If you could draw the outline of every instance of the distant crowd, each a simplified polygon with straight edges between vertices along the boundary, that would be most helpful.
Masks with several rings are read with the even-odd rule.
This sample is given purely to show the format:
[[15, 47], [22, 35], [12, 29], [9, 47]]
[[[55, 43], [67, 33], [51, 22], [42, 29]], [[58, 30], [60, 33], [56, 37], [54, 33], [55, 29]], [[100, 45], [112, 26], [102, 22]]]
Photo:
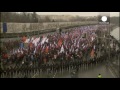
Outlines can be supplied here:
[[[98, 37], [99, 36], [97, 32], [100, 30], [102, 33], [104, 37], [106, 37], [107, 29], [108, 26], [102, 25], [92, 25], [88, 26], [84, 26], [72, 28], [67, 31], [58, 33], [51, 34], [35, 37], [37, 36], [34, 36], [31, 38], [23, 36], [20, 40], [4, 42], [2, 45], [3, 45], [1, 52], [1, 59], [3, 67], [9, 67], [9, 66], [13, 67], [25, 65], [29, 66], [31, 67], [36, 61], [36, 66], [39, 66], [43, 64], [62, 64], [68, 62], [77, 62], [84, 61], [95, 60], [95, 58], [99, 58], [104, 54], [107, 52], [105, 48], [106, 48], [104, 40], [99, 40]], [[114, 48], [116, 44], [112, 42], [111, 47], [112, 48]]]

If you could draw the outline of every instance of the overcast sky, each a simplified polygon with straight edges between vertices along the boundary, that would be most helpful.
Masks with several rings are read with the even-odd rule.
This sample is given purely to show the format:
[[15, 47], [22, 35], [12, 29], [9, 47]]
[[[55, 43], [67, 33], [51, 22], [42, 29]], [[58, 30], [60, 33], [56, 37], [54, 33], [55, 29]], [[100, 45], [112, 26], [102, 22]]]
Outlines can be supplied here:
[[[96, 16], [100, 13], [98, 12], [36, 12], [37, 14], [42, 15], [71, 15], [76, 16], [74, 15], [85, 16]], [[110, 15], [113, 16], [119, 16], [119, 12], [110, 12]]]

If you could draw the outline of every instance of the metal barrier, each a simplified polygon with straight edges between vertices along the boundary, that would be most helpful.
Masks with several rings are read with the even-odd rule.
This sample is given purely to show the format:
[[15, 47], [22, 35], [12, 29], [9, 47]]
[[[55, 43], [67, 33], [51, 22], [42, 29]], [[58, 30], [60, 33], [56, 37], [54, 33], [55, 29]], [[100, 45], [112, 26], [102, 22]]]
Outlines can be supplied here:
[[18, 66], [13, 68], [3, 69], [2, 68], [1, 74], [1, 78], [46, 78], [53, 77], [55, 74], [56, 73], [64, 74], [62, 73], [66, 71], [66, 70], [70, 72], [73, 70], [75, 70], [77, 72], [79, 70], [83, 71], [100, 64], [101, 63], [105, 62], [106, 58], [106, 56], [101, 56], [100, 58], [96, 59], [91, 59], [88, 61], [82, 61], [84, 60], [78, 61], [79, 60], [69, 62], [65, 62], [57, 64], [50, 65], [48, 64], [43, 64], [38, 66], [38, 62], [33, 63], [33, 65], [29, 66], [23, 65], [20, 67]]

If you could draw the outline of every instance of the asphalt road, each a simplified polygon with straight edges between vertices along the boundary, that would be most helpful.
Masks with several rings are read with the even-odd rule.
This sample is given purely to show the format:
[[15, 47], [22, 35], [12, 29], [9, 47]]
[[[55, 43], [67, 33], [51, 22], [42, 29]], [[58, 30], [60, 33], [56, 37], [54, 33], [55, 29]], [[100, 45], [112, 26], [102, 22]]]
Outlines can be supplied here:
[[[102, 76], [102, 78], [116, 78], [112, 72], [109, 68], [107, 68], [105, 64], [101, 64], [99, 65], [98, 65], [94, 67], [90, 66], [92, 67], [86, 68], [81, 68], [77, 74], [75, 78], [97, 78], [98, 74], [101, 74]], [[71, 78], [71, 76], [69, 72], [65, 74], [64, 74], [60, 76], [59, 77], [56, 73], [56, 76], [53, 78]]]
[[38, 73], [34, 74], [35, 75], [31, 78], [97, 78], [98, 74], [101, 74], [102, 76], [102, 78], [117, 78], [113, 73], [107, 66], [106, 68], [106, 64], [104, 61], [104, 63], [93, 65], [88, 66], [90, 67], [86, 66], [83, 66], [79, 68], [79, 70], [76, 75], [73, 76], [75, 77], [72, 77], [71, 72], [75, 70], [73, 69], [69, 69], [69, 72], [68, 70], [64, 70], [54, 73], [50, 74], [52, 75], [47, 75], [47, 73], [42, 74], [41, 72], [40, 76]]

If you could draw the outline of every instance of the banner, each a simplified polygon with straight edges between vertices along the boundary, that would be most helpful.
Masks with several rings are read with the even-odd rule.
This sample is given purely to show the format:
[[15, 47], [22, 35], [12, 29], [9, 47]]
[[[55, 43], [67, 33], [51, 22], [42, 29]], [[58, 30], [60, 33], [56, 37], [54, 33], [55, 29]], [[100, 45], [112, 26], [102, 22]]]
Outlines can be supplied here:
[[7, 32], [7, 23], [3, 23], [3, 33]]
[[20, 43], [20, 48], [24, 48], [24, 43]]

